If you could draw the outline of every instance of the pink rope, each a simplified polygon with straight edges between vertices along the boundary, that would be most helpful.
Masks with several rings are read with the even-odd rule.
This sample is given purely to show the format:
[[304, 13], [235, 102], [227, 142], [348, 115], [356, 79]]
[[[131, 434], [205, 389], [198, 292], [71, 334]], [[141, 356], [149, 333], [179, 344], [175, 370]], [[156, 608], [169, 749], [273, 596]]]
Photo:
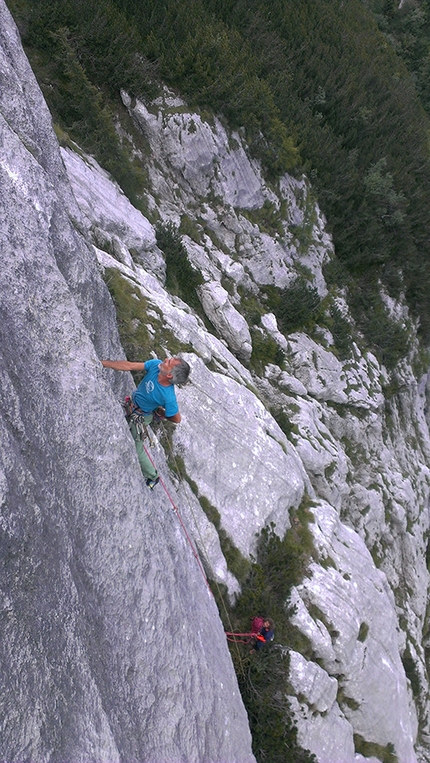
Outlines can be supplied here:
[[[207, 579], [202, 563], [198, 555], [198, 553], [191, 539], [177, 507], [172, 498], [163, 479], [159, 475], [159, 480], [166, 493], [166, 494], [169, 499], [183, 529], [184, 533], [198, 564], [201, 571], [206, 584], [209, 590], [213, 594], [209, 582]], [[155, 470], [156, 468], [155, 464], [143, 442], [142, 441], [142, 445], [148, 458]]]

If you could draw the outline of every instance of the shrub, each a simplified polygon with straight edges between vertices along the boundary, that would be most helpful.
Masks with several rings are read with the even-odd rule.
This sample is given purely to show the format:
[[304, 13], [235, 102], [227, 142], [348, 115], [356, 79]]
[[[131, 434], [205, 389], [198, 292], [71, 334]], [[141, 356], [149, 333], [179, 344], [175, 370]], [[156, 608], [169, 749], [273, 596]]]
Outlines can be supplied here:
[[266, 365], [272, 363], [277, 365], [282, 368], [284, 363], [284, 355], [282, 350], [274, 339], [260, 330], [251, 327], [252, 351], [250, 362], [251, 366], [257, 373], [261, 373]]
[[376, 286], [369, 284], [365, 288], [357, 289], [352, 296], [351, 303], [352, 309], [367, 342], [374, 351], [380, 361], [390, 370], [394, 369], [397, 364], [408, 353], [410, 334], [407, 326], [396, 320], [388, 311]]
[[308, 284], [303, 277], [298, 277], [292, 285], [282, 290], [280, 302], [276, 309], [275, 314], [282, 332], [289, 333], [297, 330], [302, 329], [315, 321], [321, 301], [316, 289]]
[[352, 351], [352, 346], [351, 325], [343, 316], [339, 308], [336, 304], [333, 304], [330, 310], [331, 323], [330, 328], [333, 338], [334, 344], [340, 358], [345, 359], [351, 355]]
[[366, 741], [363, 737], [358, 734], [354, 734], [353, 738], [354, 740], [355, 752], [360, 754], [366, 758], [376, 758], [383, 763], [399, 763], [398, 758], [395, 752], [393, 744], [389, 743], [384, 747], [376, 743]]
[[166, 288], [172, 293], [178, 296], [201, 315], [202, 311], [201, 305], [197, 294], [197, 289], [203, 282], [203, 278], [199, 272], [192, 267], [188, 259], [187, 251], [182, 241], [182, 238], [177, 228], [171, 221], [165, 224], [159, 223], [156, 228], [156, 238], [158, 246], [163, 252], [165, 256], [166, 268]]
[[405, 673], [411, 684], [412, 692], [414, 697], [416, 698], [420, 696], [422, 689], [422, 685], [420, 675], [417, 666], [416, 662], [413, 658], [408, 650], [402, 655], [402, 661]]
[[[273, 522], [261, 531], [257, 545], [256, 557], [253, 561], [236, 607], [229, 613], [237, 629], [248, 631], [251, 615], [258, 614], [274, 617], [276, 628], [276, 641], [290, 646], [298, 634], [288, 620], [292, 611], [288, 604], [291, 588], [303, 578], [310, 558], [314, 552], [313, 540], [308, 525], [312, 518], [309, 503], [306, 498], [297, 512], [292, 512], [293, 525], [282, 540], [276, 534]], [[308, 752], [297, 745], [297, 730], [294, 724], [288, 701], [288, 676], [289, 660], [286, 651], [276, 649], [270, 644], [254, 658], [242, 656], [237, 647], [231, 646], [231, 652], [243, 700], [248, 713], [253, 742], [253, 750], [257, 761], [275, 763], [311, 763], [316, 759]], [[303, 637], [301, 641], [304, 651], [309, 647]]]

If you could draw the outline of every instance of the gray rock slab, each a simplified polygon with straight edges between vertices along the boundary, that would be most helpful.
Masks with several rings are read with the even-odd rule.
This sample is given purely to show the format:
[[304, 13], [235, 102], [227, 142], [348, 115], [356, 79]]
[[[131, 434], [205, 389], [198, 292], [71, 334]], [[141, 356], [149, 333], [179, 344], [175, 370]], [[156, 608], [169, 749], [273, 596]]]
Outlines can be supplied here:
[[1, 669], [8, 682], [0, 722], [0, 758], [10, 761], [136, 761], [152, 763], [254, 761], [248, 725], [215, 603], [176, 517], [161, 490], [155, 496], [146, 490], [117, 395], [131, 380], [102, 370], [97, 350], [112, 356], [120, 351], [113, 310], [91, 249], [82, 239], [71, 217], [74, 204], [47, 112], [6, 6], [0, 1], [0, 43], [3, 80], [0, 104], [0, 141], [3, 151], [0, 165], [2, 266], [0, 270], [0, 402], [1, 612], [2, 632]]

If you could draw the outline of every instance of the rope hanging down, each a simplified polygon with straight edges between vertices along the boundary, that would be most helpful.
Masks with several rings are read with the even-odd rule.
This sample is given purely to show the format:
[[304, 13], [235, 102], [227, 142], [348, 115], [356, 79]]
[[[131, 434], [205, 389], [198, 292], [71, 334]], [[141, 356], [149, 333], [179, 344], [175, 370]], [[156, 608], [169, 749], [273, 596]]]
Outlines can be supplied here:
[[[214, 596], [197, 550], [187, 530], [178, 508], [173, 499], [163, 479], [159, 475], [159, 482], [162, 486], [178, 518], [184, 532], [187, 541], [198, 564], [206, 584], [213, 597]], [[251, 633], [243, 634], [236, 634], [232, 631], [226, 632], [227, 640], [236, 645], [237, 663], [242, 673], [244, 673], [244, 665], [242, 656], [238, 647], [238, 643], [248, 643], [250, 637], [256, 635]], [[223, 594], [218, 584], [215, 580], [214, 583], [218, 591], [219, 601], [221, 602], [228, 624], [232, 627], [229, 613], [224, 598]], [[176, 458], [168, 437], [166, 437], [173, 460], [175, 464], [177, 476], [180, 482], [182, 479], [180, 471], [176, 462]], [[154, 468], [155, 464], [143, 441], [142, 437], [142, 445], [147, 456]], [[199, 531], [198, 524], [191, 505], [188, 498], [191, 514], [193, 515], [197, 530]], [[237, 635], [246, 636], [247, 640], [243, 642], [233, 637]], [[146, 433], [150, 443], [153, 444], [148, 426]], [[159, 420], [164, 434], [167, 435], [162, 420]], [[202, 547], [205, 548], [203, 539], [201, 537]]]
[[[207, 579], [203, 566], [197, 551], [183, 521], [178, 508], [173, 499], [164, 481], [160, 475], [159, 480], [176, 514], [183, 529], [186, 539], [190, 546], [195, 557], [207, 586], [212, 595], [213, 595], [209, 582]], [[154, 468], [156, 468], [154, 462], [143, 441], [141, 442], [146, 454]]]

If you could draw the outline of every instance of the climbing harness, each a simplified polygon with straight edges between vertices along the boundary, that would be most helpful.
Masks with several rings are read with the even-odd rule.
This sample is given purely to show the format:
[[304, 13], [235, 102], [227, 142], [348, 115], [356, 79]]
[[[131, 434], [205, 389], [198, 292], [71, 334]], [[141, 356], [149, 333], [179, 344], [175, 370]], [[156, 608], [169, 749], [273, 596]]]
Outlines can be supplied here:
[[146, 414], [135, 404], [130, 396], [127, 396], [122, 404], [125, 414], [126, 419], [129, 425], [134, 424], [137, 435], [141, 441], [148, 439], [152, 446], [154, 444], [151, 433], [145, 420]]

